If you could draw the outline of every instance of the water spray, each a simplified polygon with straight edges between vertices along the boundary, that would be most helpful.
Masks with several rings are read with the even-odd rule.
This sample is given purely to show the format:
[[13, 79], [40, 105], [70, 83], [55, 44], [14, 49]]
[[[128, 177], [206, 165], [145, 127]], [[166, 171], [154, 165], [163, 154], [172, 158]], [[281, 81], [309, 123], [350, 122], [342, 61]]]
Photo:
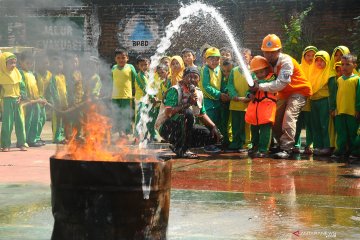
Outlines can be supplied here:
[[[200, 12], [205, 16], [208, 15], [212, 16], [217, 22], [229, 41], [237, 59], [238, 59], [240, 66], [247, 82], [249, 86], [254, 86], [254, 82], [246, 65], [239, 50], [238, 44], [236, 42], [234, 37], [221, 14], [216, 8], [207, 5], [198, 1], [188, 5], [183, 6], [179, 10], [180, 14], [177, 18], [173, 20], [166, 26], [165, 31], [165, 36], [161, 38], [160, 42], [157, 46], [157, 49], [155, 53], [151, 58], [149, 81], [147, 88], [147, 94], [152, 95], [157, 93], [157, 89], [150, 88], [153, 84], [154, 80], [154, 76], [156, 67], [158, 65], [161, 58], [169, 47], [171, 46], [171, 41], [175, 35], [181, 31], [181, 25], [191, 22], [191, 16], [198, 16], [197, 13]], [[147, 131], [146, 127], [146, 123], [149, 121], [148, 114], [152, 106], [149, 103], [150, 107], [144, 109], [144, 111], [139, 113], [140, 115], [140, 123], [136, 127], [139, 131], [144, 133]], [[139, 148], [146, 148], [146, 139], [144, 143], [140, 142]], [[148, 96], [143, 97], [148, 99]]]

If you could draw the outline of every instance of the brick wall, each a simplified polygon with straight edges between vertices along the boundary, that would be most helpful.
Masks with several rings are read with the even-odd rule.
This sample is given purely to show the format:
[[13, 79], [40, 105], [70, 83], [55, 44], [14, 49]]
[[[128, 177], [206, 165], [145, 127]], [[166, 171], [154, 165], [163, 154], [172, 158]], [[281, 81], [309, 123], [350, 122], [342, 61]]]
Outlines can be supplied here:
[[[132, 60], [139, 53], [150, 55], [154, 52], [156, 44], [163, 35], [165, 26], [179, 15], [179, 2], [174, 0], [166, 1], [146, 1], [146, 5], [141, 1], [133, 0], [123, 1], [107, 0], [86, 0], [84, 6], [68, 6], [61, 8], [55, 8], [40, 9], [30, 3], [33, 1], [27, 1], [26, 9], [21, 10], [21, 14], [61, 16], [69, 15], [73, 16], [80, 15], [85, 17], [86, 38], [92, 47], [97, 45], [92, 36], [94, 28], [94, 11], [96, 11], [97, 18], [101, 31], [98, 43], [99, 54], [110, 62], [113, 56], [113, 50], [117, 47], [125, 46], [130, 49]], [[259, 50], [262, 38], [269, 33], [275, 33], [284, 39], [283, 23], [288, 22], [291, 14], [299, 13], [308, 7], [311, 1], [305, 0], [285, 0], [281, 1], [257, 0], [246, 0], [230, 1], [207, 1], [213, 3], [225, 17], [237, 40], [241, 45], [252, 49], [254, 54], [260, 54]], [[313, 0], [314, 5], [313, 9], [305, 19], [304, 31], [306, 41], [320, 48], [331, 52], [333, 48], [339, 45], [345, 45], [353, 48], [349, 30], [354, 27], [354, 17], [360, 15], [360, 5], [357, 0]], [[175, 54], [185, 47], [189, 47], [198, 50], [205, 42], [220, 47], [228, 45], [226, 38], [210, 18], [197, 18], [196, 23], [188, 24], [182, 27], [182, 32], [176, 38], [169, 50], [170, 54]], [[7, 5], [5, 1], [0, 2], [0, 15], [5, 16], [20, 14], [13, 8], [14, 2], [20, 1], [12, 0], [12, 5]], [[147, 46], [141, 46], [141, 37], [128, 30], [137, 28], [143, 31], [144, 40], [148, 39]], [[137, 47], [132, 46], [134, 39], [139, 42]]]

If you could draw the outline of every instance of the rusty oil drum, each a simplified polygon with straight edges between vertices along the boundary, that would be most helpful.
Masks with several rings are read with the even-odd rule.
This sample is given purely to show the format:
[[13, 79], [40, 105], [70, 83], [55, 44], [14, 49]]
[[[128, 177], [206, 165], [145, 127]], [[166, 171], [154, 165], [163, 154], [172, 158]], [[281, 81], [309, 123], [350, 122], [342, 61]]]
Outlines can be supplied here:
[[[134, 162], [77, 161], [56, 159], [52, 157], [50, 161], [52, 211], [54, 218], [54, 225], [51, 240], [109, 240], [132, 239], [166, 239], [166, 234], [169, 215], [171, 178], [171, 162], [165, 162], [161, 161], [144, 163]], [[143, 185], [149, 186], [148, 191], [144, 191]]]

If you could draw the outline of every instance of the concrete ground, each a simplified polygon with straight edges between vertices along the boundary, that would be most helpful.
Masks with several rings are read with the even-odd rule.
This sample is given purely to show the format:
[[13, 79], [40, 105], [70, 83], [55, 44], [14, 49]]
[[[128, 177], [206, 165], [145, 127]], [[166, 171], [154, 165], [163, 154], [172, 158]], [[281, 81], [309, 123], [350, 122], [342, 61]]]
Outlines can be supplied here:
[[[183, 159], [172, 160], [170, 217], [168, 229], [168, 239], [309, 239], [360, 239], [360, 165], [323, 158], [323, 159], [300, 155], [288, 160], [262, 159], [253, 159], [237, 153], [210, 156], [200, 152], [200, 159], [195, 160]], [[53, 221], [51, 212], [50, 189], [49, 157], [55, 153], [56, 147], [51, 141], [51, 129], [48, 121], [42, 137], [49, 144], [39, 148], [30, 148], [26, 153], [13, 148], [7, 153], [0, 152], [0, 240], [17, 239], [21, 240], [36, 239], [50, 239]], [[166, 149], [160, 149], [161, 155], [169, 156], [172, 154]]]

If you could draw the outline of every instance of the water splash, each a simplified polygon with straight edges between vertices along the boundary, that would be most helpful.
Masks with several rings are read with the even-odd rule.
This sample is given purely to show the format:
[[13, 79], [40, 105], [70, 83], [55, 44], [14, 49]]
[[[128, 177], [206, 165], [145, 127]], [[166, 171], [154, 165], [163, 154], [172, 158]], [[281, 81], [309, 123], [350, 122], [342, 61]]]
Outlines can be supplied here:
[[140, 164], [142, 177], [142, 182], [143, 198], [147, 200], [149, 199], [151, 191], [152, 173], [151, 175], [152, 169], [152, 165], [150, 164], [145, 163], [141, 162]]
[[[238, 44], [236, 42], [234, 37], [226, 23], [220, 12], [213, 7], [205, 4], [201, 2], [194, 2], [194, 3], [181, 7], [179, 11], [180, 15], [175, 19], [170, 22], [165, 29], [165, 35], [160, 41], [158, 45], [155, 54], [151, 58], [150, 70], [149, 83], [147, 87], [147, 94], [153, 95], [157, 93], [157, 89], [150, 88], [153, 86], [155, 70], [161, 58], [169, 47], [171, 46], [171, 41], [176, 33], [180, 33], [182, 25], [191, 22], [193, 16], [199, 17], [198, 13], [202, 13], [205, 18], [207, 14], [216, 20], [219, 25], [219, 28], [223, 30], [226, 36], [229, 41], [237, 59], [238, 59], [240, 66], [247, 81], [250, 86], [254, 84], [252, 78], [239, 50]], [[146, 126], [147, 122], [151, 120], [148, 116], [151, 106], [150, 106], [143, 111], [139, 113], [141, 118], [140, 122], [137, 127], [139, 133], [143, 133], [147, 131]], [[146, 148], [146, 140], [140, 140], [139, 148]], [[148, 98], [146, 95], [143, 100], [145, 102]]]

